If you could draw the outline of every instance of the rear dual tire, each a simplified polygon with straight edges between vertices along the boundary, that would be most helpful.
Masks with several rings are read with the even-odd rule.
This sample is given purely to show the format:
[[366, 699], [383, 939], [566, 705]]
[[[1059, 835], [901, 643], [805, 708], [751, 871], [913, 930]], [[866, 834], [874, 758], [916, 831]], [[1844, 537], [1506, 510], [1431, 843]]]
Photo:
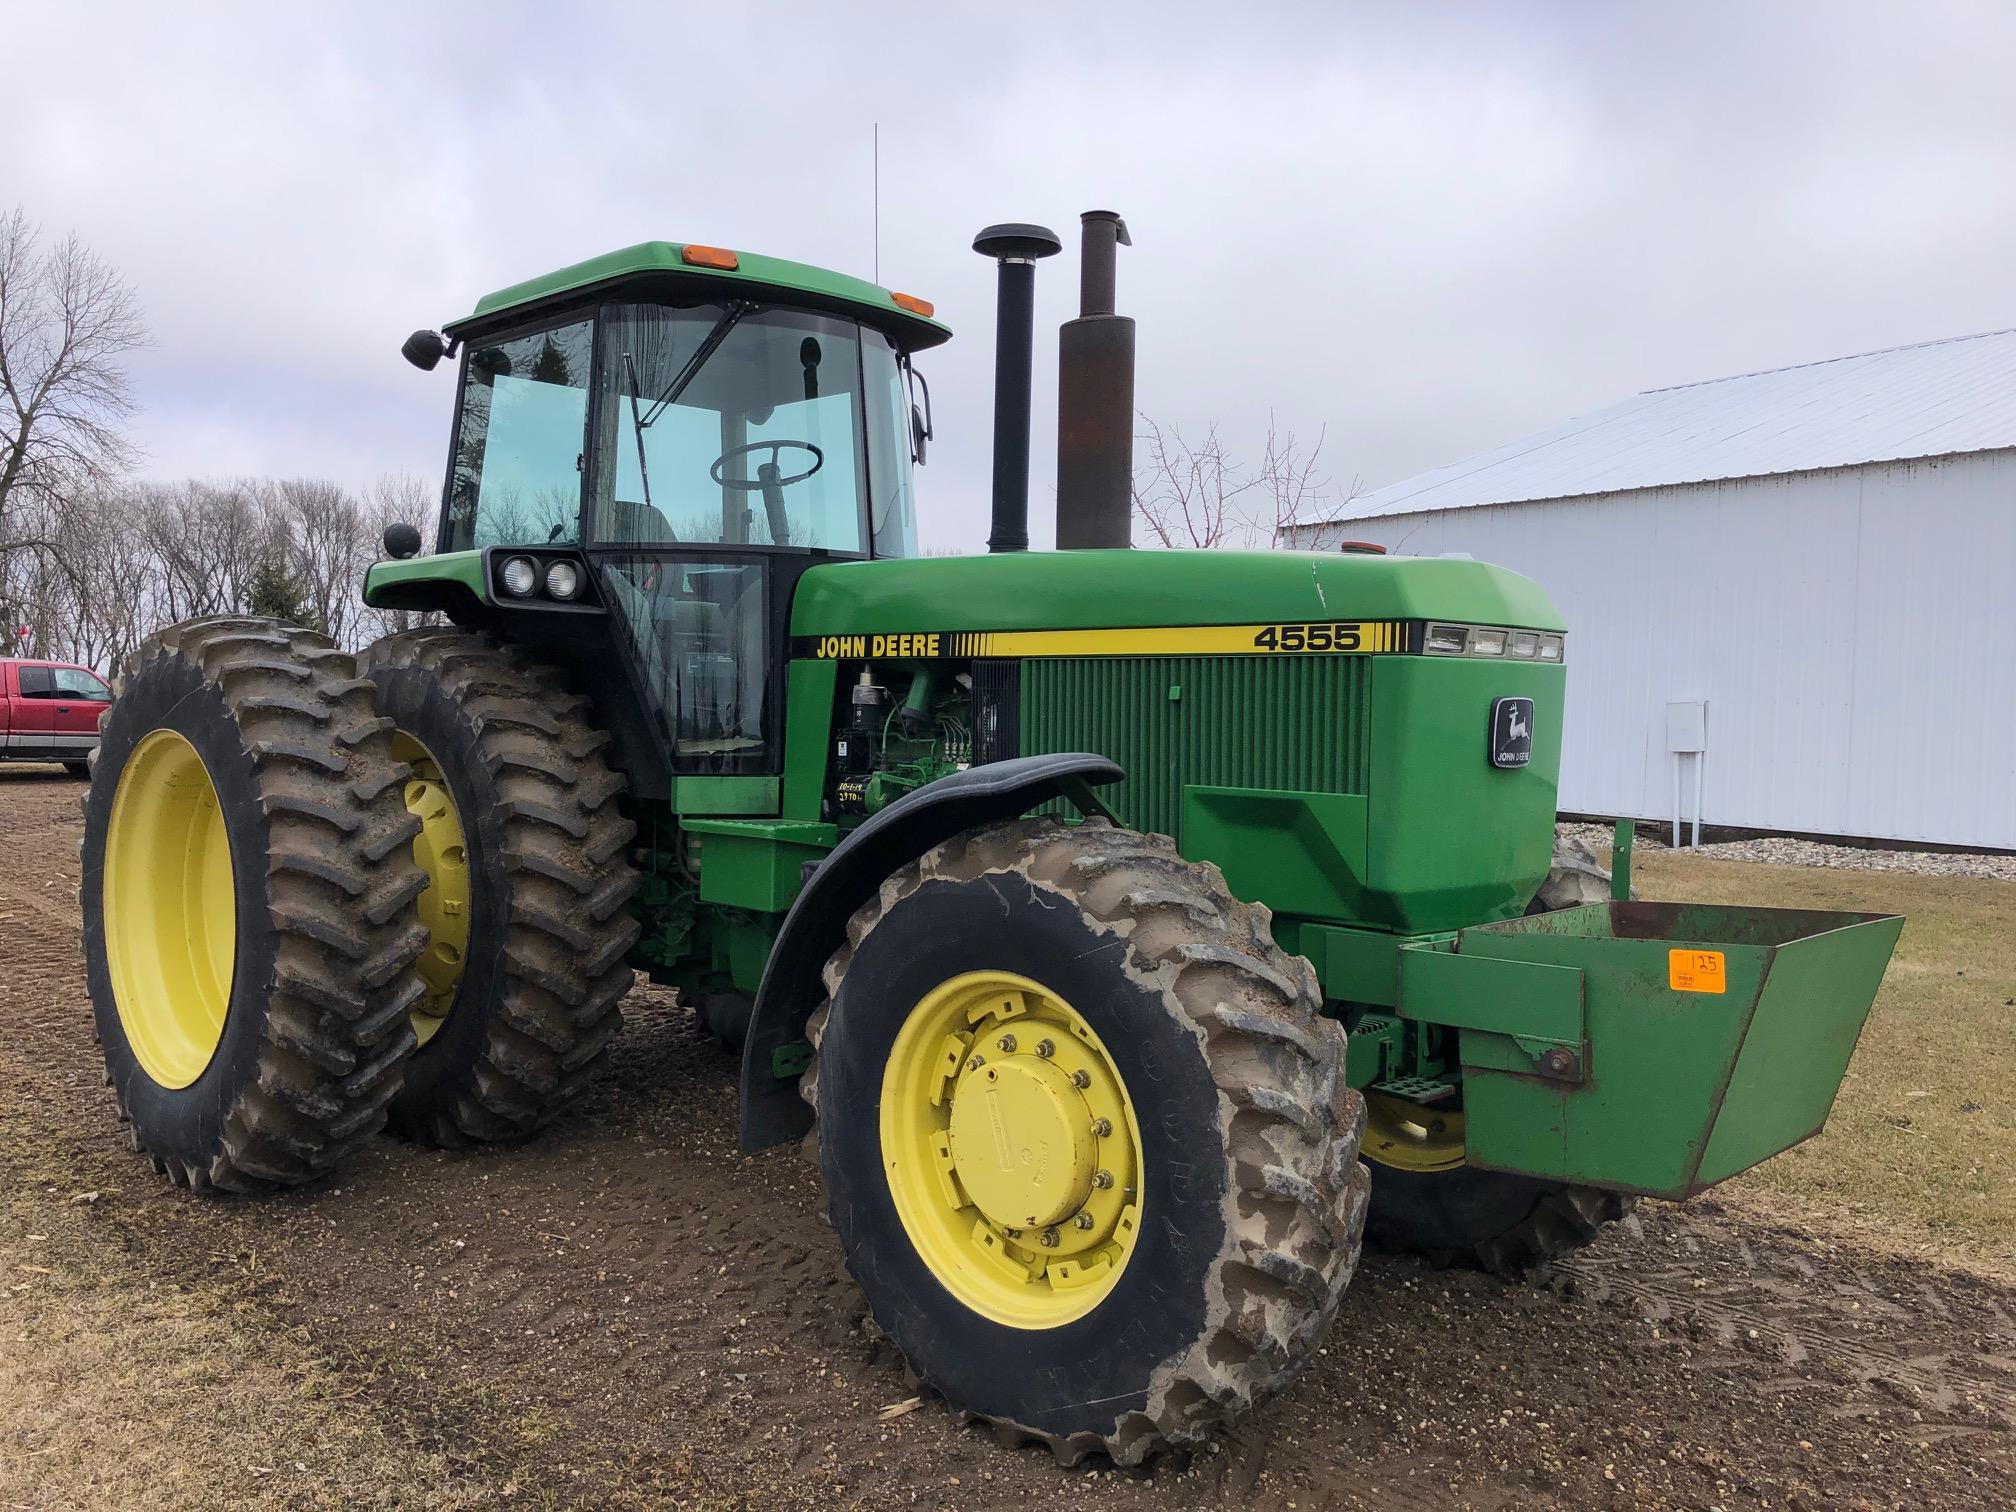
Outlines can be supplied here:
[[144, 641], [133, 673], [103, 723], [98, 769], [85, 801], [80, 894], [88, 990], [113, 1092], [138, 1148], [178, 1185], [248, 1191], [292, 1185], [323, 1174], [383, 1126], [414, 1036], [408, 1019], [419, 989], [410, 967], [424, 940], [411, 909], [426, 880], [408, 856], [416, 825], [399, 797], [404, 770], [351, 658], [318, 634], [269, 620], [226, 616], [177, 625]]
[[[626, 960], [640, 929], [626, 908], [640, 881], [625, 852], [637, 828], [620, 810], [625, 781], [602, 758], [608, 737], [590, 723], [587, 699], [571, 692], [558, 671], [488, 637], [452, 629], [425, 629], [383, 637], [363, 652], [359, 665], [376, 687], [376, 709], [394, 725], [399, 748], [417, 767], [409, 795], [419, 811], [450, 803], [462, 917], [444, 919], [434, 893], [449, 890], [443, 875], [420, 903], [431, 929], [421, 968], [431, 990], [415, 1023], [422, 1036], [389, 1114], [394, 1132], [448, 1148], [528, 1138], [574, 1104], [603, 1070], [633, 973]], [[422, 854], [439, 869], [440, 845]]]

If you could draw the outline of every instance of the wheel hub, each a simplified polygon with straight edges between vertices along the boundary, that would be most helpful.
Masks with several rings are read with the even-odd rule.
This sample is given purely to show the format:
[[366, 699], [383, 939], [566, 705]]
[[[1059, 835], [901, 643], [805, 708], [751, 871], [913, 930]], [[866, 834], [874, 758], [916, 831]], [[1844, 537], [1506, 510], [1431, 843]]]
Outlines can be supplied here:
[[966, 1305], [1000, 1323], [1031, 1330], [1059, 1326], [1087, 1314], [1112, 1289], [1133, 1250], [1141, 1219], [1142, 1144], [1131, 1104], [1114, 1059], [1088, 1023], [1063, 998], [1031, 979], [996, 970], [953, 976], [919, 1000], [900, 1027], [885, 1070], [880, 1113], [881, 1142], [891, 1195], [914, 1250], [935, 1278]]
[[1095, 1116], [1068, 1074], [1053, 1062], [1026, 1055], [1009, 1056], [962, 1075], [954, 1096], [949, 1128], [954, 1172], [963, 1189], [990, 1224], [1005, 1228], [1045, 1228], [1077, 1212], [1092, 1190], [1096, 1144], [1092, 1131]]
[[1360, 1150], [1367, 1160], [1396, 1169], [1428, 1173], [1452, 1170], [1465, 1165], [1466, 1125], [1462, 1109], [1417, 1104], [1389, 1094], [1370, 1092], [1366, 1093], [1367, 1123]]

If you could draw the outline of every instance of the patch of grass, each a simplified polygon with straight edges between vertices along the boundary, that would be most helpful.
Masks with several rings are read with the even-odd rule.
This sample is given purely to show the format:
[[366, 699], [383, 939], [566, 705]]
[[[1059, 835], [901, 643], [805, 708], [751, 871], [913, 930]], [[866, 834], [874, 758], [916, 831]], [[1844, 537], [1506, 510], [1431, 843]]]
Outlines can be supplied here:
[[1824, 1133], [1724, 1185], [1717, 1194], [1767, 1215], [1803, 1217], [1864, 1240], [2005, 1276], [2016, 1275], [2016, 1003], [2016, 885], [1988, 880], [1756, 864], [1654, 852], [1634, 856], [1634, 885], [1650, 899], [1900, 913], [1908, 921]]

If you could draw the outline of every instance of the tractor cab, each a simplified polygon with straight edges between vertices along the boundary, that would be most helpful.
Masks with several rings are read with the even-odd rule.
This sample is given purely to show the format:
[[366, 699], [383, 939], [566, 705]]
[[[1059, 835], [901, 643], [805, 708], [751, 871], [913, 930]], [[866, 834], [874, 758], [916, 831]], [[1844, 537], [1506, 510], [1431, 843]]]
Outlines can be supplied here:
[[[928, 399], [910, 354], [947, 338], [924, 302], [820, 269], [708, 247], [652, 243], [491, 295], [442, 339], [417, 332], [407, 351], [421, 366], [459, 346], [462, 370], [437, 552], [481, 554], [482, 599], [499, 611], [588, 610], [604, 617], [611, 642], [587, 658], [630, 680], [655, 717], [650, 733], [669, 776], [777, 771], [783, 615], [798, 574], [821, 560], [915, 555], [916, 527], [911, 471], [929, 437]], [[598, 628], [553, 615], [536, 639], [566, 638], [577, 655]]]

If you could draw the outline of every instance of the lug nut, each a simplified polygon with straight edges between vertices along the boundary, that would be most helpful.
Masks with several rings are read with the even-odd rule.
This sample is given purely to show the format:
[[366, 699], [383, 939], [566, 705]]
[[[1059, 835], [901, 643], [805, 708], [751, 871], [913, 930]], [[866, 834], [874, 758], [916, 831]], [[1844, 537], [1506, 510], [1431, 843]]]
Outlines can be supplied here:
[[1044, 1229], [1039, 1241], [1044, 1248], [1055, 1248], [1059, 1242], [1059, 1235], [1055, 1227]]
[[1040, 1057], [1047, 1059], [1054, 1054], [1055, 1047], [1053, 1042], [1047, 1038], [1038, 1042], [1035, 1048], [1035, 1053]]
[[1004, 1053], [1013, 1053], [1017, 1047], [1017, 1040], [1013, 1034], [1003, 1034], [997, 1042], [997, 1048]]
[[1112, 1125], [1109, 1119], [1102, 1117], [1095, 1120], [1092, 1126], [1092, 1133], [1097, 1138], [1105, 1138], [1110, 1137], [1112, 1130]]
[[1081, 1090], [1089, 1087], [1090, 1080], [1089, 1073], [1081, 1069], [1071, 1073], [1071, 1079], [1073, 1086]]
[[1023, 1233], [1023, 1229], [1010, 1227], [1003, 1230], [1005, 1236], [1012, 1239], [1019, 1239]]
[[1088, 1212], [1081, 1211], [1074, 1216], [1073, 1223], [1078, 1230], [1089, 1230], [1093, 1228], [1095, 1221], [1092, 1215]]
[[1111, 1189], [1114, 1184], [1114, 1177], [1110, 1171], [1102, 1169], [1096, 1172], [1093, 1178], [1094, 1187], [1102, 1190]]
[[973, 1070], [977, 1070], [985, 1064], [984, 1056], [976, 1054], [968, 1061], [968, 1069]]

